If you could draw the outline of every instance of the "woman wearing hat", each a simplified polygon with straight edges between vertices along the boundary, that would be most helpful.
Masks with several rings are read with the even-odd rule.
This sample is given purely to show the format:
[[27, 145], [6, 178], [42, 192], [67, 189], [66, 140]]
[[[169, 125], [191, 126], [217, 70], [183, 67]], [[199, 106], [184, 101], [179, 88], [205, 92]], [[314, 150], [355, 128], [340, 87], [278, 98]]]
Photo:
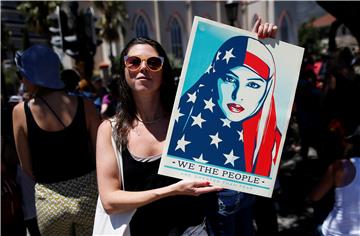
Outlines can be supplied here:
[[90, 235], [92, 231], [94, 213], [96, 205], [97, 191], [94, 156], [97, 128], [100, 121], [92, 102], [78, 97], [68, 95], [64, 90], [64, 85], [60, 78], [60, 62], [58, 57], [51, 49], [44, 45], [35, 45], [22, 52], [17, 52], [15, 60], [17, 68], [24, 80], [25, 85], [32, 97], [28, 102], [22, 102], [15, 107], [13, 113], [13, 128], [17, 152], [24, 171], [35, 180], [35, 200], [39, 227], [42, 235]]

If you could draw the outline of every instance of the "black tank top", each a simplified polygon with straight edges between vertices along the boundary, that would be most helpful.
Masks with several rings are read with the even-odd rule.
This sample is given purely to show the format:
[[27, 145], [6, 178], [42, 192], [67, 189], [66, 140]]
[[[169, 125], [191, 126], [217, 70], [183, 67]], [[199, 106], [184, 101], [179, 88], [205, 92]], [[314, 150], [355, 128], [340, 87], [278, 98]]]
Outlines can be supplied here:
[[[205, 209], [215, 206], [217, 202], [215, 194], [206, 194], [199, 197], [187, 196], [175, 196], [164, 198], [139, 208], [137, 210], [130, 223], [131, 236], [158, 235], [156, 236], [180, 235], [189, 227], [201, 224], [206, 213]], [[143, 191], [166, 186], [178, 182], [179, 179], [168, 177], [157, 174], [160, 162], [160, 158], [150, 162], [143, 162], [135, 160], [126, 148], [122, 152], [125, 189], [128, 191]]]
[[82, 176], [94, 170], [95, 168], [95, 164], [92, 158], [90, 142], [90, 138], [87, 131], [83, 100], [78, 97], [78, 104], [75, 116], [71, 124], [62, 130], [58, 131], [46, 131], [40, 128], [35, 121], [27, 102], [24, 105], [26, 117], [28, 133], [28, 139], [32, 164], [33, 175], [38, 183], [53, 183], [63, 181]]

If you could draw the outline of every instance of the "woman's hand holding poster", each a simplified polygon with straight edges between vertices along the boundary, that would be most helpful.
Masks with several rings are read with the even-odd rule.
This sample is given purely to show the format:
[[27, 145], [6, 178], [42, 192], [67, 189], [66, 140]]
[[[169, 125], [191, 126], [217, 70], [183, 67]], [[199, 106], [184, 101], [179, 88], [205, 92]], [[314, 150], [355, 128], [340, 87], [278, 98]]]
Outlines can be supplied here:
[[292, 107], [303, 54], [303, 48], [273, 39], [259, 39], [253, 33], [198, 17], [195, 17], [184, 62], [161, 163], [159, 170], [159, 174], [185, 179], [197, 179], [210, 181], [213, 185], [263, 196], [271, 197], [275, 181]]

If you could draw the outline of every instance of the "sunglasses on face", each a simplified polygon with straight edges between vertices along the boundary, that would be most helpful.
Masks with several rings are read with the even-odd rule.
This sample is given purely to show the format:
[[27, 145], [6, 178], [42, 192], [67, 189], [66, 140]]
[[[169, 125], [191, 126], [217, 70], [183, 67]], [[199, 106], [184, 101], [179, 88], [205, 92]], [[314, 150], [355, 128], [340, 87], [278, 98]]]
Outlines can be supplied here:
[[150, 69], [151, 71], [156, 72], [162, 69], [164, 58], [159, 56], [160, 57], [154, 57], [156, 56], [145, 58], [144, 58], [137, 56], [125, 56], [124, 58], [125, 66], [131, 71], [135, 71], [139, 69], [142, 63], [142, 61], [145, 61], [146, 67]]

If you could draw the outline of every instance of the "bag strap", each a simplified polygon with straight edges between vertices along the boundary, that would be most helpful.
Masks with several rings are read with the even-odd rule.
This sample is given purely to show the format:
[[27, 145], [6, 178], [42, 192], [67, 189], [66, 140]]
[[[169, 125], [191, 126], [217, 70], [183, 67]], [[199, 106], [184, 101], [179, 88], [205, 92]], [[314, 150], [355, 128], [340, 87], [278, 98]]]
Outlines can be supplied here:
[[38, 98], [45, 104], [56, 118], [63, 126], [65, 129], [66, 127], [66, 126], [60, 118], [52, 108], [47, 102], [45, 99], [40, 96]]
[[114, 138], [115, 120], [113, 119], [111, 119], [109, 120], [112, 128], [112, 132], [111, 139], [113, 149], [116, 156], [116, 160], [118, 165], [119, 173], [119, 175], [121, 179], [121, 189], [124, 190], [125, 190], [124, 178], [123, 173], [123, 165], [122, 154], [122, 150], [121, 145], [119, 149], [118, 149]]

